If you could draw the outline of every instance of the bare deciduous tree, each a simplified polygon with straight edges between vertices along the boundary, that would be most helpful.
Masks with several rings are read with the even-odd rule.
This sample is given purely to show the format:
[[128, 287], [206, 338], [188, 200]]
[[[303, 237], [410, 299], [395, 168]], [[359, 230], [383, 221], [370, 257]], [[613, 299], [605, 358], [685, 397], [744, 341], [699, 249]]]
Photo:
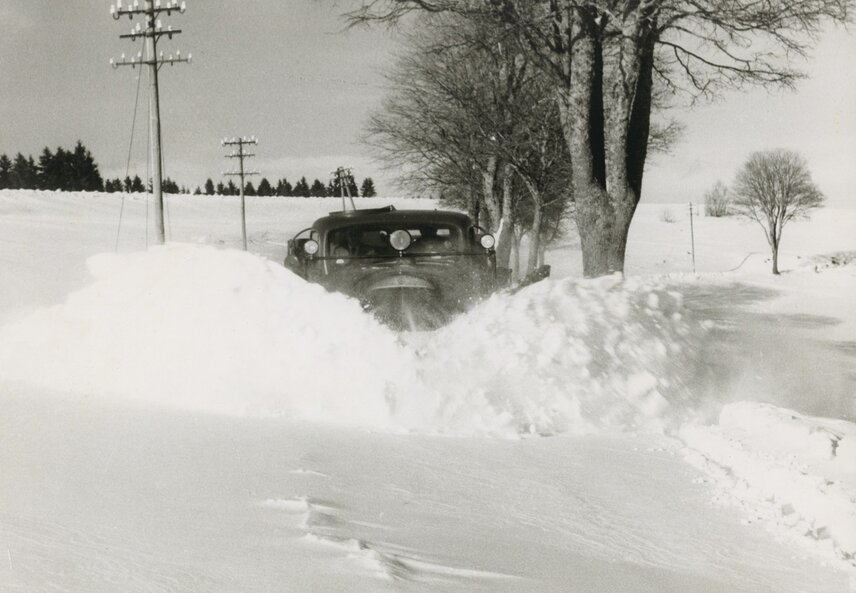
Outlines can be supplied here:
[[738, 173], [735, 183], [734, 205], [739, 214], [756, 221], [763, 229], [772, 253], [772, 274], [779, 274], [778, 263], [778, 254], [784, 226], [792, 219], [808, 217], [810, 211], [823, 205], [824, 197], [812, 180], [805, 159], [796, 152], [779, 149], [753, 153]]
[[729, 214], [731, 199], [729, 195], [728, 189], [725, 184], [718, 180], [711, 189], [706, 192], [704, 196], [705, 214], [711, 217], [723, 217]]
[[[497, 263], [508, 268], [518, 224], [527, 224], [540, 239], [543, 223], [563, 214], [568, 195], [567, 158], [553, 94], [544, 76], [495, 23], [449, 15], [421, 19], [419, 29], [408, 36], [409, 47], [388, 76], [392, 88], [381, 108], [369, 119], [367, 140], [387, 164], [402, 172], [400, 179], [412, 187], [435, 190], [457, 205], [482, 214], [479, 220], [497, 235]], [[477, 202], [466, 197], [479, 196]]]
[[641, 196], [644, 167], [649, 149], [657, 80], [677, 92], [683, 90], [695, 97], [714, 95], [719, 89], [754, 84], [790, 86], [801, 77], [789, 58], [805, 55], [826, 22], [848, 22], [855, 0], [770, 0], [749, 2], [742, 0], [363, 0], [362, 7], [350, 15], [355, 22], [392, 21], [412, 11], [443, 12], [452, 11], [470, 18], [492, 18], [505, 25], [551, 77], [562, 118], [572, 171], [571, 184], [576, 203], [576, 219], [581, 238], [584, 274], [595, 276], [623, 270], [629, 227]]

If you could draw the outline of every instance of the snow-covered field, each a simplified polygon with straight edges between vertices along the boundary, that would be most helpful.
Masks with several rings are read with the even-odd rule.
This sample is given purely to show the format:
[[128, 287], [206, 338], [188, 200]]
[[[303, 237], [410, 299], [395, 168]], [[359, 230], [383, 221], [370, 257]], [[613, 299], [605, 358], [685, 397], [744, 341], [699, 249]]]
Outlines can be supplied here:
[[[251, 254], [242, 254], [235, 198], [182, 197], [169, 200], [169, 246], [146, 249], [146, 202], [139, 196], [120, 201], [117, 196], [0, 191], [0, 591], [149, 592], [503, 591], [516, 592], [841, 592], [856, 589], [856, 265], [856, 210], [827, 210], [785, 229], [780, 277], [770, 276], [766, 245], [757, 226], [734, 219], [695, 218], [696, 272], [692, 273], [689, 220], [682, 206], [642, 204], [630, 236], [627, 279], [579, 280], [579, 253], [572, 236], [548, 255], [555, 277], [511, 296], [498, 295], [436, 332], [399, 335], [376, 323], [354, 302], [301, 281], [280, 266], [287, 238], [339, 203], [329, 199], [254, 198], [247, 204]], [[396, 200], [400, 206], [434, 208], [433, 202]]]

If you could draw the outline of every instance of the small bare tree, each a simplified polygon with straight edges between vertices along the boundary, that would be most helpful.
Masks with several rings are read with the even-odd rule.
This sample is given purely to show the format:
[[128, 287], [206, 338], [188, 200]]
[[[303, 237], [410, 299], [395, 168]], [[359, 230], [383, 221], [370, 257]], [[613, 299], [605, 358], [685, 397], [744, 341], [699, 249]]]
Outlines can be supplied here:
[[796, 152], [780, 149], [753, 153], [738, 173], [735, 184], [734, 206], [739, 214], [756, 221], [763, 228], [772, 252], [772, 274], [778, 274], [778, 252], [782, 236], [782, 231], [787, 222], [796, 218], [807, 218], [810, 211], [822, 205], [825, 198], [812, 180], [805, 159]]
[[715, 217], [723, 217], [728, 215], [731, 199], [728, 193], [728, 189], [721, 181], [717, 181], [711, 189], [704, 194], [705, 212], [706, 216]]

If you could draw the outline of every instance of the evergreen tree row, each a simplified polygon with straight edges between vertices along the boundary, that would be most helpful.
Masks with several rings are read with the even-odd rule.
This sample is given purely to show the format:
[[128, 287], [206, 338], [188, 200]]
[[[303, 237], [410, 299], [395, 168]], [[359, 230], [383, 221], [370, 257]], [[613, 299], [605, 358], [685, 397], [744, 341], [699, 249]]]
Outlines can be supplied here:
[[[338, 178], [325, 186], [320, 180], [316, 179], [310, 185], [305, 177], [301, 177], [293, 186], [285, 177], [278, 180], [274, 186], [267, 178], [262, 178], [257, 187], [251, 182], [247, 182], [244, 188], [244, 194], [251, 196], [313, 197], [338, 197], [342, 194]], [[221, 182], [216, 184], [209, 178], [205, 182], [203, 190], [199, 188], [193, 193], [209, 195], [239, 195], [239, 188], [231, 179], [226, 185]], [[377, 195], [372, 178], [366, 177], [359, 189], [354, 178], [351, 175], [347, 182], [346, 196], [350, 192], [351, 197], [373, 197]]]
[[104, 188], [103, 181], [96, 164], [89, 150], [79, 140], [71, 151], [58, 147], [54, 153], [48, 147], [44, 148], [37, 163], [32, 156], [26, 157], [20, 152], [11, 160], [6, 154], [0, 155], [0, 189], [27, 189], [77, 191], [100, 191]]
[[[118, 192], [133, 193], [139, 193], [150, 192], [152, 186], [151, 179], [145, 186], [139, 176], [135, 175], [133, 178], [127, 177], [123, 180], [118, 178], [114, 179], [109, 179], [105, 181], [103, 191], [110, 193]], [[177, 185], [179, 184], [168, 177], [162, 181], [162, 192], [172, 194], [191, 194], [190, 190], [186, 187]]]
[[[103, 180], [91, 152], [79, 140], [71, 151], [58, 146], [55, 153], [45, 146], [37, 162], [32, 156], [27, 157], [19, 152], [12, 160], [6, 154], [0, 154], [0, 189], [25, 189], [71, 191], [95, 191], [141, 193], [151, 190], [151, 179], [146, 185], [139, 176]], [[245, 195], [256, 196], [323, 197], [338, 197], [343, 193], [338, 177], [326, 185], [316, 178], [311, 185], [304, 176], [293, 185], [284, 177], [273, 184], [266, 178], [262, 178], [257, 187], [248, 181], [244, 189]], [[233, 181], [215, 184], [209, 177], [202, 188], [197, 187], [194, 193], [198, 195], [239, 195], [239, 189]], [[347, 179], [345, 195], [368, 197], [377, 196], [372, 178], [366, 177], [359, 188], [354, 177], [350, 175]], [[162, 184], [162, 192], [176, 194], [189, 194], [190, 190], [167, 177]]]

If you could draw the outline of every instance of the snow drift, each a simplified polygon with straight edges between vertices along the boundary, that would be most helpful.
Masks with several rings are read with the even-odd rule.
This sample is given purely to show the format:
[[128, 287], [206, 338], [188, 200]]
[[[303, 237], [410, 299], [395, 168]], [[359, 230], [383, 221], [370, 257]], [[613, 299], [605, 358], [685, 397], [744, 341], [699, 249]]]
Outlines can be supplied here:
[[88, 261], [93, 284], [69, 296], [65, 303], [35, 312], [0, 328], [0, 378], [37, 384], [52, 389], [225, 414], [277, 415], [378, 429], [467, 434], [497, 434], [583, 432], [599, 430], [660, 430], [683, 410], [673, 398], [672, 380], [683, 364], [682, 345], [689, 328], [680, 311], [680, 297], [653, 284], [624, 281], [617, 277], [598, 280], [545, 282], [514, 295], [497, 295], [439, 332], [402, 337], [371, 319], [355, 301], [308, 284], [275, 263], [241, 252], [194, 245], [173, 244], [130, 255], [98, 255]]
[[844, 560], [851, 569], [856, 567], [856, 425], [846, 421], [804, 416], [791, 410], [756, 402], [736, 402], [724, 406], [717, 424], [707, 426], [687, 425], [680, 430], [680, 437], [686, 444], [685, 457], [706, 473], [719, 490], [718, 500], [741, 507], [746, 515], [777, 527], [777, 531], [803, 536], [800, 541], [810, 544], [814, 550], [823, 549], [829, 556]]

